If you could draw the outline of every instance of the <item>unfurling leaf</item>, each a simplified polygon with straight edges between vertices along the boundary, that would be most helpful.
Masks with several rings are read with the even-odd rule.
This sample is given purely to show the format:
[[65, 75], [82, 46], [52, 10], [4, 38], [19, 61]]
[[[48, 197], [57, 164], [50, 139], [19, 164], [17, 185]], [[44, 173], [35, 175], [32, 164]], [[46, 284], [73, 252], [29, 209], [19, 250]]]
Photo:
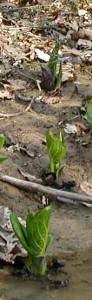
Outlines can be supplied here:
[[14, 231], [16, 235], [20, 242], [27, 252], [31, 254], [32, 253], [30, 248], [28, 247], [27, 240], [27, 234], [26, 229], [20, 222], [15, 213], [12, 212], [10, 215], [10, 220]]
[[54, 89], [54, 81], [51, 71], [48, 67], [45, 67], [41, 66], [42, 71], [42, 75], [41, 88], [42, 88], [47, 91], [50, 91]]
[[52, 131], [48, 131], [46, 135], [46, 142], [48, 150], [50, 162], [50, 171], [56, 174], [58, 174], [62, 159], [65, 157], [66, 153], [66, 149], [64, 141], [64, 133], [62, 132], [59, 133], [59, 138], [55, 138], [53, 133]]

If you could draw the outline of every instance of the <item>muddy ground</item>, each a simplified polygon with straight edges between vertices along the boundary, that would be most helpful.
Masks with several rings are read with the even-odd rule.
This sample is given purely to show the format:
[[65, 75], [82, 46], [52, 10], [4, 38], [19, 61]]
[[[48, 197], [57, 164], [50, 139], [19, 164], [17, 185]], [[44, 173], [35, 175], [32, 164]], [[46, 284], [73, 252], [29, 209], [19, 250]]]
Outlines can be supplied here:
[[[74, 83], [66, 83], [62, 89], [61, 95], [57, 96], [51, 96], [46, 93], [43, 94], [43, 102], [34, 102], [32, 108], [27, 112], [21, 115], [2, 119], [1, 120], [0, 132], [5, 134], [6, 138], [6, 142], [5, 146], [8, 158], [3, 164], [1, 168], [3, 173], [18, 178], [24, 179], [23, 176], [19, 173], [18, 168], [22, 171], [40, 177], [43, 170], [49, 171], [49, 163], [47, 151], [45, 143], [45, 135], [47, 130], [50, 129], [56, 134], [63, 128], [65, 128], [65, 123], [72, 123], [79, 127], [79, 132], [75, 134], [65, 134], [67, 149], [67, 155], [63, 162], [63, 171], [60, 180], [75, 180], [75, 187], [72, 188], [73, 191], [80, 191], [79, 185], [83, 181], [92, 181], [92, 131], [84, 117], [84, 109], [86, 106], [86, 102], [92, 93], [92, 81], [86, 73], [83, 77], [79, 73], [77, 81], [81, 80], [81, 84], [77, 86], [77, 92]], [[55, 199], [49, 199], [49, 203], [53, 202], [53, 212], [51, 230], [54, 236], [54, 241], [51, 247], [51, 252], [53, 255], [58, 254], [64, 256], [64, 253], [71, 253], [68, 255], [72, 255], [74, 250], [90, 249], [92, 245], [92, 217], [91, 208], [84, 207], [83, 205], [73, 206], [57, 202]], [[19, 216], [25, 217], [28, 207], [32, 207], [34, 211], [43, 206], [42, 201], [42, 195], [21, 190], [8, 184], [0, 182], [0, 204], [4, 205], [17, 212]], [[1, 112], [12, 114], [18, 112], [23, 111], [28, 104], [17, 100], [1, 100], [0, 103]], [[30, 152], [31, 158], [27, 154], [10, 147], [17, 144], [25, 148]], [[38, 91], [36, 90], [31, 91], [31, 87], [29, 90], [25, 90], [26, 95], [31, 96], [32, 94], [37, 95]]]

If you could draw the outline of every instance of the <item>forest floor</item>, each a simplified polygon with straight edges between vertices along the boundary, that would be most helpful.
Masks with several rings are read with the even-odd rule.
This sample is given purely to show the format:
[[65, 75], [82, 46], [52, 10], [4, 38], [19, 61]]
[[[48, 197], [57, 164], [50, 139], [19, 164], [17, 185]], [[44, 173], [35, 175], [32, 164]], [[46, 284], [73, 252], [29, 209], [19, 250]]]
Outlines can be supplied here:
[[[85, 181], [91, 186], [88, 195], [92, 196], [92, 128], [88, 123], [85, 117], [87, 105], [89, 100], [92, 96], [92, 3], [87, 1], [70, 2], [68, 1], [53, 1], [55, 2], [39, 1], [34, 5], [19, 6], [17, 2], [12, 1], [8, 2], [0, 1], [0, 49], [1, 47], [0, 59], [0, 133], [6, 136], [5, 148], [8, 158], [1, 166], [1, 172], [10, 176], [23, 179], [25, 174], [30, 174], [40, 178], [44, 170], [49, 172], [49, 160], [45, 141], [47, 130], [52, 130], [56, 136], [63, 129], [65, 133], [65, 142], [67, 150], [67, 154], [62, 163], [63, 167], [60, 182], [74, 182], [74, 186], [69, 187], [72, 192], [79, 192], [84, 194], [86, 188]], [[73, 205], [61, 203], [51, 197], [47, 200], [53, 204], [53, 214], [51, 224], [51, 230], [54, 236], [54, 241], [50, 249], [52, 255], [58, 255], [62, 256], [73, 255], [77, 250], [88, 251], [88, 257], [90, 257], [90, 251], [92, 244], [92, 218], [91, 207], [86, 207], [80, 204]], [[24, 219], [29, 206], [36, 211], [43, 206], [43, 198], [40, 192], [30, 192], [19, 189], [6, 183], [0, 182], [0, 204], [8, 207]], [[48, 91], [39, 88], [39, 83], [42, 79], [41, 66], [46, 66], [49, 57], [57, 39], [61, 41], [59, 53], [60, 57], [64, 60], [63, 67], [63, 82], [60, 91]], [[83, 183], [84, 190], [81, 189]]]

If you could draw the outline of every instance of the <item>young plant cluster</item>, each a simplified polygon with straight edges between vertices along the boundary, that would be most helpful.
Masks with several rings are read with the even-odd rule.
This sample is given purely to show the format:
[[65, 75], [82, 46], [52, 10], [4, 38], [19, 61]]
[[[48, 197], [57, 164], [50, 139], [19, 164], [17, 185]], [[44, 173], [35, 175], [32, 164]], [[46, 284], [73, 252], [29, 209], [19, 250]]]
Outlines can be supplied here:
[[[42, 209], [37, 213], [34, 215], [31, 210], [32, 209], [28, 209], [28, 211], [26, 221], [26, 226], [22, 225], [14, 212], [11, 213], [10, 218], [11, 223], [14, 231], [18, 239], [27, 252], [27, 257], [25, 261], [25, 263], [28, 269], [32, 272], [37, 275], [39, 274], [42, 275], [45, 273], [46, 269], [46, 252], [48, 247], [51, 242], [52, 238], [49, 234], [49, 226], [51, 215], [52, 209], [50, 205]], [[52, 131], [48, 131], [46, 135], [46, 142], [49, 155], [50, 163], [50, 170], [57, 175], [59, 171], [60, 165], [61, 167], [61, 162], [64, 157], [66, 153], [66, 149], [64, 141], [64, 136], [63, 132], [60, 132], [58, 138], [55, 138], [53, 133]]]
[[[48, 247], [52, 240], [52, 238], [49, 233], [49, 227], [52, 210], [52, 208], [49, 204], [47, 207], [45, 207], [39, 211], [34, 215], [31, 209], [28, 209], [28, 211], [26, 219], [26, 226], [22, 225], [17, 216], [14, 212], [11, 212], [10, 216], [10, 220], [14, 231], [19, 241], [27, 252], [27, 256], [24, 260], [24, 262], [29, 270], [33, 273], [37, 275], [43, 275], [46, 271], [47, 264], [46, 259], [46, 252]], [[46, 141], [50, 162], [50, 171], [57, 175], [58, 175], [61, 164], [61, 162], [64, 157], [66, 153], [66, 149], [64, 139], [64, 133], [60, 132], [58, 138], [54, 137], [54, 135], [52, 131], [48, 131], [46, 135]], [[2, 133], [0, 136], [0, 150], [3, 146], [5, 141], [5, 137]], [[0, 163], [2, 163], [7, 157], [4, 155], [0, 153]]]
[[26, 221], [26, 226], [22, 225], [14, 212], [11, 213], [10, 218], [11, 223], [14, 231], [17, 237], [24, 248], [27, 252], [27, 257], [25, 261], [25, 263], [28, 269], [32, 272], [37, 275], [42, 275], [45, 273], [46, 269], [46, 256], [45, 258], [46, 251], [52, 239], [50, 235], [49, 234], [49, 226], [51, 215], [52, 209], [50, 205], [42, 209], [37, 213], [34, 216], [30, 208], [28, 211]]

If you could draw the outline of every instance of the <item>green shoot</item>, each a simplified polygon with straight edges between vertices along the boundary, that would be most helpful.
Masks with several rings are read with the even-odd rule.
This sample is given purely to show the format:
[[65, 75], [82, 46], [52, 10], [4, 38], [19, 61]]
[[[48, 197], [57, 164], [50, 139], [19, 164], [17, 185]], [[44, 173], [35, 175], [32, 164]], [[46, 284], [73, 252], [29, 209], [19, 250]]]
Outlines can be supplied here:
[[[5, 136], [2, 134], [0, 134], [0, 151], [3, 147], [5, 142]], [[5, 159], [6, 161], [7, 157], [1, 153], [0, 154], [0, 163], [2, 163]]]
[[60, 61], [59, 70], [59, 71], [55, 79], [56, 81], [55, 80], [55, 85], [56, 89], [60, 89], [62, 82], [62, 61]]
[[59, 137], [57, 138], [55, 138], [53, 133], [52, 131], [48, 131], [46, 135], [46, 142], [49, 156], [50, 164], [50, 171], [56, 174], [56, 176], [58, 175], [61, 165], [62, 160], [65, 156], [67, 151], [66, 152], [66, 148], [64, 140], [64, 133], [62, 132], [59, 133]]
[[25, 262], [28, 269], [32, 271], [33, 273], [38, 275], [38, 274], [42, 275], [45, 273], [46, 269], [46, 259], [45, 257], [46, 251], [52, 239], [50, 235], [49, 234], [49, 226], [51, 214], [52, 211], [51, 206], [47, 206], [34, 215], [33, 214], [31, 210], [32, 209], [28, 209], [28, 212], [26, 220], [26, 227], [23, 226], [20, 222], [15, 213], [11, 213], [10, 218], [11, 223], [14, 231], [16, 235], [20, 242], [27, 252], [27, 257]]
[[56, 74], [57, 65], [58, 61], [58, 56], [59, 46], [59, 42], [56, 42], [56, 44], [52, 51], [51, 55], [50, 56], [49, 63], [48, 61], [48, 66], [52, 74], [54, 80], [55, 80]]
[[87, 111], [86, 115], [88, 123], [91, 124], [92, 124], [92, 97], [89, 102], [87, 107]]
[[[48, 66], [52, 74], [53, 79], [55, 88], [60, 89], [62, 82], [62, 63], [63, 62], [59, 61], [58, 53], [60, 44], [59, 40], [57, 43], [56, 41], [56, 44], [51, 54], [50, 59], [48, 63]], [[57, 66], [58, 68], [60, 70], [57, 70]]]

